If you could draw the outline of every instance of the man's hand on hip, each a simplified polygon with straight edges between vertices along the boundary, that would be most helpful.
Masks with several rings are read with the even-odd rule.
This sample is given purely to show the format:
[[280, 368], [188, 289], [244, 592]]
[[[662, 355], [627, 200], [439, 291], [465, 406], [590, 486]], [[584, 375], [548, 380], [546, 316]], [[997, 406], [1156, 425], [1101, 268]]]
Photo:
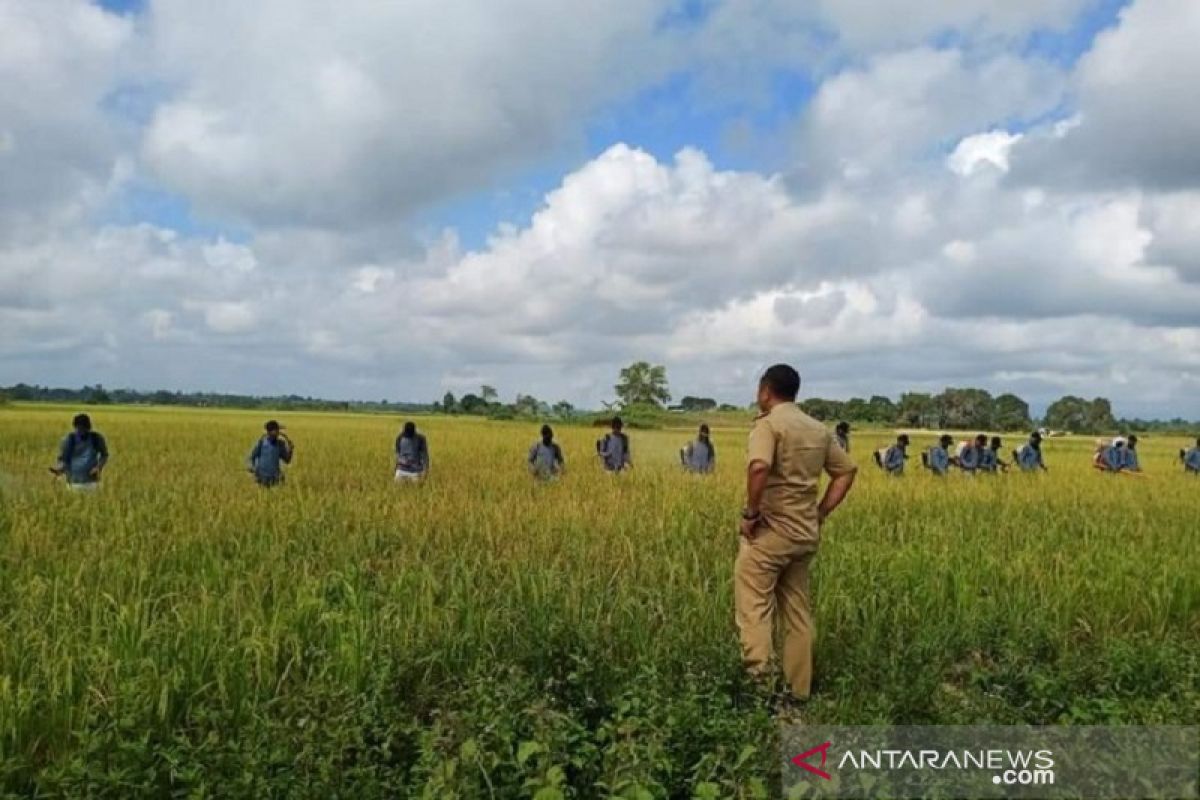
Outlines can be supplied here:
[[739, 531], [740, 535], [744, 538], [751, 541], [759, 535], [762, 521], [761, 514], [749, 519], [743, 515], [740, 522]]

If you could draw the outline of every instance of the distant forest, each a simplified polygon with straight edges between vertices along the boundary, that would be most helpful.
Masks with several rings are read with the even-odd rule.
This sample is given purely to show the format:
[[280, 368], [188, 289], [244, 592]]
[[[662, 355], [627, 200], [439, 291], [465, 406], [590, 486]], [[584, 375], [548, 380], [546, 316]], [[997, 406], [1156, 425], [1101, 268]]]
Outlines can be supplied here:
[[[676, 405], [669, 405], [664, 373], [657, 394], [630, 392], [626, 384], [618, 384], [619, 401], [596, 411], [581, 410], [564, 401], [551, 404], [520, 393], [512, 403], [501, 403], [491, 386], [458, 398], [448, 391], [441, 400], [424, 403], [413, 402], [334, 400], [295, 395], [265, 396], [203, 392], [144, 391], [88, 386], [76, 389], [46, 387], [21, 383], [0, 389], [0, 404], [10, 401], [70, 403], [89, 406], [119, 404], [312, 411], [350, 411], [370, 413], [465, 414], [502, 419], [534, 419], [583, 420], [618, 412], [648, 428], [673, 412], [692, 415], [746, 410], [704, 397], [686, 396]], [[841, 401], [807, 397], [799, 402], [805, 412], [825, 422], [847, 421], [854, 425], [907, 428], [994, 431], [1024, 431], [1040, 426], [1057, 431], [1086, 434], [1145, 432], [1200, 434], [1200, 421], [1116, 418], [1109, 399], [1065, 396], [1051, 403], [1042, 419], [1032, 417], [1028, 403], [1014, 394], [993, 395], [978, 388], [949, 388], [938, 394], [906, 392], [895, 401], [883, 395]]]

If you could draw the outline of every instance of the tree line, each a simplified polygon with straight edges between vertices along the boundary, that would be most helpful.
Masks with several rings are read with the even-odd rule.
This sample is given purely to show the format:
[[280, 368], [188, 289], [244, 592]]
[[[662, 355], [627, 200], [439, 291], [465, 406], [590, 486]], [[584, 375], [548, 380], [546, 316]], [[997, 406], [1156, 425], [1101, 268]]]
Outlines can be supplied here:
[[[511, 403], [501, 402], [496, 388], [487, 385], [458, 397], [448, 391], [441, 400], [427, 403], [388, 401], [338, 401], [295, 395], [266, 396], [204, 392], [141, 391], [130, 389], [107, 389], [100, 384], [74, 389], [46, 387], [21, 383], [0, 389], [0, 404], [8, 400], [70, 403], [86, 405], [131, 404], [253, 409], [465, 414], [501, 419], [554, 419], [566, 421], [619, 412], [630, 421], [653, 427], [668, 413], [746, 412], [749, 408], [722, 403], [707, 397], [687, 395], [673, 405], [665, 367], [640, 360], [620, 370], [613, 402], [602, 402], [603, 409], [581, 410], [564, 400], [551, 403], [520, 392]], [[1200, 433], [1200, 421], [1115, 418], [1110, 400], [1100, 397], [1089, 399], [1069, 395], [1052, 402], [1041, 420], [1033, 418], [1028, 402], [1010, 392], [994, 396], [980, 388], [947, 388], [939, 394], [908, 392], [895, 401], [882, 395], [844, 400], [806, 398], [799, 403], [805, 412], [822, 421], [891, 427], [993, 431], [1023, 431], [1039, 425], [1058, 431], [1083, 434], [1104, 434], [1116, 431]]]
[[[1070, 395], [1062, 397], [1050, 404], [1042, 420], [1035, 420], [1026, 401], [1015, 394], [1005, 393], [995, 396], [983, 388], [946, 388], [939, 394], [912, 392], [902, 394], [897, 401], [882, 395], [844, 400], [808, 398], [799, 403], [805, 412], [822, 421], [912, 428], [993, 431], [1026, 431], [1037, 425], [1059, 431], [1084, 434], [1099, 434], [1117, 431], [1156, 431], [1191, 432], [1200, 430], [1200, 423], [1180, 419], [1166, 420], [1116, 419], [1109, 399], [1098, 397], [1090, 400]], [[664, 366], [638, 361], [621, 370], [614, 390], [620, 408], [704, 412], [716, 410], [734, 410], [734, 406], [720, 405], [712, 398], [686, 396], [676, 405], [668, 405], [672, 397]]]
[[0, 401], [53, 402], [86, 405], [147, 405], [247, 409], [334, 411], [431, 412], [435, 404], [381, 401], [341, 401], [294, 395], [265, 396], [208, 392], [185, 392], [161, 390], [145, 391], [130, 389], [107, 389], [103, 385], [85, 386], [78, 389], [48, 387], [20, 383], [7, 387], [0, 387]]

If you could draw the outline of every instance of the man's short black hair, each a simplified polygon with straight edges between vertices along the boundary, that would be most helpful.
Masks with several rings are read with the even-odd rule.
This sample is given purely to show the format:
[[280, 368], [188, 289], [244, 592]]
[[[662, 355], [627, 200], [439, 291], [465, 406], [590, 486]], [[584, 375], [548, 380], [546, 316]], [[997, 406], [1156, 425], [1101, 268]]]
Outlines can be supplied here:
[[987, 443], [987, 438], [986, 434], [981, 434], [976, 435], [975, 439], [976, 443]]
[[954, 440], [952, 436], [948, 434], [944, 434], [940, 436], [939, 442], [944, 445], [952, 444]]
[[1131, 434], [1128, 438], [1128, 442], [1131, 446], [1138, 442], [1138, 437]]
[[412, 437], [416, 432], [416, 428], [415, 423], [411, 421], [406, 421], [403, 427], [403, 435], [407, 437]]
[[699, 432], [703, 434], [710, 434], [710, 429], [707, 423], [702, 423], [699, 428]]
[[836, 426], [835, 430], [840, 433], [848, 433], [851, 429], [850, 423], [846, 421], [841, 421]]
[[540, 432], [543, 437], [553, 437], [553, 430], [549, 424], [544, 424], [542, 427]]
[[795, 369], [786, 364], [777, 364], [767, 368], [762, 377], [760, 383], [765, 386], [772, 395], [787, 401], [794, 401], [798, 394], [801, 383], [800, 375]]
[[611, 422], [611, 427], [616, 430], [620, 430], [623, 429], [623, 423], [622, 419], [618, 416], [614, 416]]
[[90, 431], [92, 426], [90, 418], [88, 414], [80, 413], [73, 418], [73, 427], [78, 428], [82, 428]]
[[900, 434], [897, 439], [897, 443], [907, 446], [910, 442], [910, 437], [906, 434]]
[[275, 420], [269, 420], [265, 425], [265, 430], [269, 432], [274, 431], [278, 431], [280, 428], [280, 424]]

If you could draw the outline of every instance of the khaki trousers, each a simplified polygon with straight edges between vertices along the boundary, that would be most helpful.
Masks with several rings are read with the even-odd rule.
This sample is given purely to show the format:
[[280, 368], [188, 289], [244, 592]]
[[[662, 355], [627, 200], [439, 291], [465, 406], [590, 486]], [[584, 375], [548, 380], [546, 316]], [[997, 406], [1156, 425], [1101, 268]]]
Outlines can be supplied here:
[[768, 528], [763, 528], [752, 542], [741, 537], [734, 572], [735, 612], [745, 666], [752, 675], [761, 676], [769, 673], [776, 611], [781, 613], [783, 634], [781, 665], [792, 692], [797, 698], [806, 698], [810, 694], [812, 678], [812, 650], [815, 631], [813, 620], [809, 575], [810, 566], [817, 553], [817, 542], [796, 542]]

